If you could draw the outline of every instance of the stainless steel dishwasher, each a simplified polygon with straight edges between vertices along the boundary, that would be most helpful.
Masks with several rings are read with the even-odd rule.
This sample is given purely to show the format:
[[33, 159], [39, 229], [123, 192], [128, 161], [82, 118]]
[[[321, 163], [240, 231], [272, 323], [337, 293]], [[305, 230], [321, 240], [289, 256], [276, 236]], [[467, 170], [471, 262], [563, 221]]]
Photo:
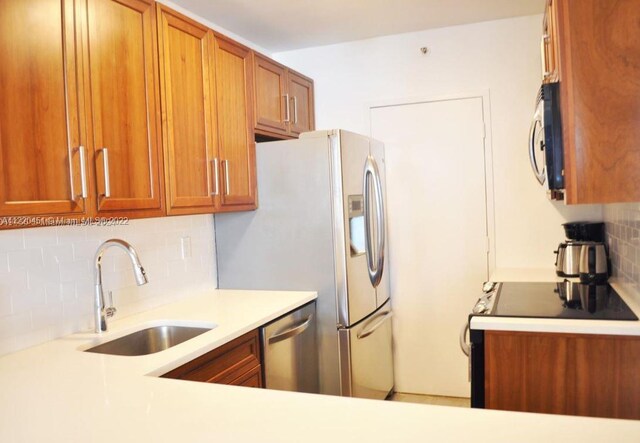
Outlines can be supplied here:
[[318, 353], [316, 337], [316, 305], [314, 301], [277, 319], [261, 328], [260, 332], [263, 349], [265, 388], [271, 389], [312, 393], [319, 393], [318, 366]]

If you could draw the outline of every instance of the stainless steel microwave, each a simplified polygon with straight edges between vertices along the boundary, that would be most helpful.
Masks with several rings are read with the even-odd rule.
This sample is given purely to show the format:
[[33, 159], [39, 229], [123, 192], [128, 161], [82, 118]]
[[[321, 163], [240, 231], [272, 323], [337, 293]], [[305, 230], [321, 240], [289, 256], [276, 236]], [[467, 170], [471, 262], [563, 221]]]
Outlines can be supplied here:
[[562, 131], [559, 97], [559, 83], [550, 83], [542, 85], [538, 93], [535, 111], [529, 134], [529, 155], [532, 169], [538, 182], [546, 188], [551, 199], [563, 199], [565, 186], [564, 181], [564, 165]]

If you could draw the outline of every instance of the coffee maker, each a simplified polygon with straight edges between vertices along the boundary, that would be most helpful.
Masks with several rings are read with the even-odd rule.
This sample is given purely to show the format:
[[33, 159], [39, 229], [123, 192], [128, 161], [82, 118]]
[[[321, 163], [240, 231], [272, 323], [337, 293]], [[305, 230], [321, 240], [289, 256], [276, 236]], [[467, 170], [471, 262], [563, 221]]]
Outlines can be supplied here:
[[605, 241], [605, 224], [601, 222], [573, 222], [563, 224], [566, 237], [566, 241], [559, 244], [558, 249], [554, 252], [556, 256], [556, 274], [561, 277], [572, 278], [580, 278], [582, 283], [601, 283], [607, 280], [610, 272], [610, 267], [608, 251]]

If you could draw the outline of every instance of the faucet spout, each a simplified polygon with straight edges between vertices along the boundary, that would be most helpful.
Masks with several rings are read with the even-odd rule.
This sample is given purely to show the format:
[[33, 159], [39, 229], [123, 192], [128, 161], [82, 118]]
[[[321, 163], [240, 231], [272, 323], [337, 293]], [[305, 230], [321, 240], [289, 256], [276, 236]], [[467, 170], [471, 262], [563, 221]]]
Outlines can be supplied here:
[[[116, 239], [109, 239], [102, 244], [98, 249], [95, 256], [95, 291], [94, 308], [95, 332], [98, 333], [107, 331], [107, 318], [113, 316], [116, 309], [112, 306], [107, 307], [104, 299], [104, 295], [102, 285], [102, 262], [104, 254], [110, 247], [118, 247], [124, 250], [130, 258], [133, 268], [135, 279], [138, 286], [148, 283], [148, 279], [145, 271], [140, 262], [137, 252], [133, 246], [124, 240]], [[113, 304], [112, 299], [109, 303]]]

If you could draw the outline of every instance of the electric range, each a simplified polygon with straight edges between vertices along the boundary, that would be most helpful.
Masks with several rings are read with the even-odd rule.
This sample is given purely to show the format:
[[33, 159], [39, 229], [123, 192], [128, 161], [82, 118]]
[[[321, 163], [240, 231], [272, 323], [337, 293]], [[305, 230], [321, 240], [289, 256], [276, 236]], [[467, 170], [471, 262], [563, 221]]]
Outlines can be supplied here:
[[486, 283], [483, 288], [484, 293], [472, 310], [472, 315], [481, 315], [495, 317], [555, 318], [562, 319], [615, 320], [631, 321], [639, 319], [615, 290], [609, 284], [597, 285], [588, 285], [566, 280], [562, 282], [524, 282]]
[[473, 316], [529, 318], [594, 320], [635, 321], [639, 319], [616, 291], [608, 284], [590, 285], [566, 280], [562, 282], [506, 282], [500, 283], [490, 282], [483, 284], [483, 294], [477, 301], [460, 333], [460, 348], [469, 357], [471, 389], [471, 407], [483, 408], [485, 400], [485, 377], [484, 330], [470, 330], [470, 323]]

